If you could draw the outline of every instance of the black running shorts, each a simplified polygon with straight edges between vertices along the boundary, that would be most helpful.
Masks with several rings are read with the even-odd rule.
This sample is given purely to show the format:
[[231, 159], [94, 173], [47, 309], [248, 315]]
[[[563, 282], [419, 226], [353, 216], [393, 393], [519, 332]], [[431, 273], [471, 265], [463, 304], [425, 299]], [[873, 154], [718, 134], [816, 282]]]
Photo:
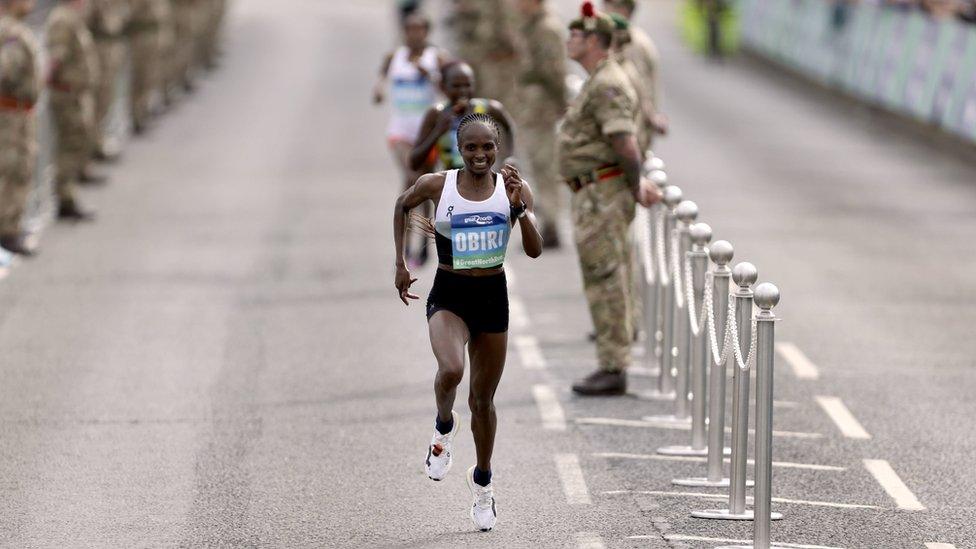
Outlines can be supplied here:
[[487, 276], [467, 276], [437, 268], [433, 285], [427, 301], [427, 315], [428, 321], [438, 310], [447, 310], [461, 318], [467, 326], [472, 337], [480, 333], [500, 333], [508, 331], [509, 315], [507, 285], [504, 272]]

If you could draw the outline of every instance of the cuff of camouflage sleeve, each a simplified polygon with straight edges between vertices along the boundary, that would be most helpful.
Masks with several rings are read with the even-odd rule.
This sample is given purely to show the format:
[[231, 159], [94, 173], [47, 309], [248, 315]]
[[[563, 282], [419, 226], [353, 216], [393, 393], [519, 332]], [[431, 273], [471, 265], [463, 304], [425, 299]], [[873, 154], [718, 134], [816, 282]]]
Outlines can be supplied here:
[[636, 125], [634, 121], [622, 118], [623, 119], [617, 119], [611, 120], [603, 124], [602, 130], [604, 135], [611, 135], [621, 133], [625, 133], [636, 134]]

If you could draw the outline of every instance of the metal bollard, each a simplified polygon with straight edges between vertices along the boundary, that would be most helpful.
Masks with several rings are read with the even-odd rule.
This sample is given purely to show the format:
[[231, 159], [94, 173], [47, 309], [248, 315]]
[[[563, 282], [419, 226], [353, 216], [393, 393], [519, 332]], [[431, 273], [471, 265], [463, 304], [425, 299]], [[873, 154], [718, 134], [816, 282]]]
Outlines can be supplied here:
[[755, 461], [756, 477], [754, 534], [753, 545], [741, 546], [725, 546], [717, 549], [783, 549], [770, 544], [770, 530], [772, 517], [771, 506], [773, 401], [774, 343], [774, 324], [777, 319], [772, 311], [780, 299], [780, 292], [774, 284], [764, 283], [755, 288], [755, 302], [761, 310], [757, 317], [757, 351], [756, 367], [757, 373], [756, 436], [755, 441], [756, 457]]
[[[674, 292], [675, 282], [668, 277], [662, 277], [659, 294], [657, 298], [657, 305], [661, 321], [661, 331], [662, 335], [657, 388], [648, 393], [647, 397], [656, 400], [671, 400], [675, 398], [673, 372], [674, 357], [672, 351], [674, 344]], [[664, 211], [660, 214], [664, 216], [663, 235], [654, 234], [655, 238], [666, 238], [674, 228], [676, 219], [675, 209], [681, 200], [682, 193], [679, 187], [671, 185], [664, 189]], [[658, 257], [658, 261], [666, 267], [670, 256], [669, 250], [670, 246], [665, 245], [663, 257]], [[664, 268], [660, 272], [667, 273], [668, 269]]]
[[[655, 257], [655, 228], [657, 216], [663, 215], [663, 206], [659, 203], [648, 208], [649, 217], [648, 224], [650, 262], [643, 264], [644, 285], [643, 290], [645, 328], [644, 349], [645, 363], [653, 376], [659, 375], [660, 344], [662, 339], [661, 322], [658, 305], [658, 300], [662, 278], [655, 273], [659, 268], [659, 262], [664, 259]], [[667, 176], [665, 172], [655, 169], [650, 157], [644, 164], [644, 175], [663, 190], [667, 185]]]
[[[678, 372], [676, 378], [675, 401], [674, 414], [644, 417], [645, 421], [685, 425], [692, 422], [690, 401], [688, 397], [689, 389], [689, 379], [695, 354], [693, 350], [699, 338], [693, 334], [691, 329], [692, 317], [697, 324], [701, 316], [697, 303], [702, 303], [705, 286], [705, 272], [708, 268], [708, 254], [705, 249], [712, 237], [712, 228], [704, 223], [697, 223], [690, 226], [685, 234], [692, 247], [683, 254], [691, 265], [692, 295], [694, 301], [688, 303], [686, 295], [679, 325], [681, 334], [678, 353]], [[679, 210], [687, 202], [683, 202], [677, 206]], [[689, 293], [688, 289], [683, 289], [685, 294]], [[690, 209], [685, 214], [690, 213]]]
[[[698, 487], [729, 487], [729, 479], [723, 475], [724, 456], [731, 454], [731, 449], [724, 446], [725, 384], [725, 360], [719, 365], [708, 355], [709, 371], [708, 416], [708, 435], [707, 476], [676, 479], [672, 481], [674, 485]], [[731, 272], [728, 266], [734, 255], [734, 249], [729, 242], [722, 240], [714, 243], [709, 250], [710, 259], [716, 264], [713, 273], [714, 327], [719, 346], [724, 340], [726, 328], [726, 315], [729, 304], [729, 280]]]
[[[691, 409], [692, 440], [690, 446], [670, 446], [661, 448], [656, 451], [663, 455], [694, 456], [703, 456], [707, 454], [706, 433], [706, 394], [705, 372], [708, 358], [707, 335], [703, 329], [696, 336], [691, 329], [691, 321], [689, 320], [682, 346], [682, 367], [687, 367], [686, 371], [690, 372], [691, 392], [694, 396], [690, 403]], [[704, 315], [703, 307], [699, 308], [697, 303], [704, 303], [705, 274], [708, 268], [708, 256], [705, 249], [712, 236], [711, 227], [704, 223], [697, 223], [690, 228], [692, 248], [687, 254], [692, 270], [692, 292], [695, 302], [687, 304], [686, 311]], [[683, 399], [684, 406], [688, 406], [689, 381], [686, 375], [683, 380], [679, 374], [677, 386], [678, 398], [675, 416], [679, 416], [682, 411], [680, 407]], [[660, 418], [650, 417], [645, 419], [653, 421]]]

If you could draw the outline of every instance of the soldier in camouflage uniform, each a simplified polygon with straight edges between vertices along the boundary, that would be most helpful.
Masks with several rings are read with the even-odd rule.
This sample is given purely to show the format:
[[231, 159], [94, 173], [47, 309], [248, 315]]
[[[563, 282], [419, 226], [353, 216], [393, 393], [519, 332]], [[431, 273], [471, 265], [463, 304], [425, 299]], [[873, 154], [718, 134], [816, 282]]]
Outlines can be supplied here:
[[[604, 0], [604, 4], [607, 11], [612, 14], [617, 14], [627, 19], [631, 24], [628, 31], [629, 41], [622, 49], [622, 56], [630, 61], [640, 77], [641, 86], [637, 93], [649, 99], [649, 107], [643, 115], [645, 125], [651, 130], [651, 137], [655, 134], [665, 134], [668, 129], [668, 118], [659, 112], [658, 75], [658, 69], [660, 62], [660, 58], [657, 48], [649, 36], [639, 26], [632, 24], [636, 5], [635, 0]], [[648, 139], [648, 147], [652, 143]]]
[[520, 53], [521, 69], [518, 74], [517, 100], [513, 105], [520, 133], [520, 142], [530, 165], [530, 170], [539, 200], [536, 212], [541, 218], [545, 247], [559, 247], [557, 221], [561, 206], [561, 183], [556, 166], [556, 125], [566, 110], [567, 102], [565, 50], [560, 23], [550, 14], [545, 0], [517, 0], [517, 7], [524, 20], [520, 35]]
[[124, 31], [129, 15], [129, 0], [92, 0], [88, 24], [94, 38], [99, 61], [99, 80], [95, 94], [96, 114], [94, 155], [98, 158], [106, 158], [114, 154], [118, 147], [104, 132], [108, 114], [116, 96], [116, 85], [120, 71], [124, 63], [127, 50], [124, 38]]
[[215, 68], [218, 54], [219, 37], [226, 6], [225, 0], [202, 0], [202, 23], [200, 32], [198, 36], [198, 54], [201, 65], [209, 69]]
[[63, 219], [82, 220], [91, 218], [92, 214], [79, 206], [77, 198], [76, 185], [81, 177], [92, 154], [95, 135], [95, 91], [99, 82], [98, 56], [92, 36], [86, 24], [83, 4], [70, 0], [62, 0], [49, 14], [46, 27], [47, 47], [50, 65], [49, 80], [51, 113], [56, 128], [57, 140], [55, 160], [56, 168], [55, 180], [58, 203], [58, 216]]
[[160, 91], [163, 82], [162, 51], [163, 40], [162, 33], [166, 17], [166, 0], [130, 0], [131, 15], [127, 31], [129, 36], [132, 55], [132, 70], [130, 95], [132, 126], [135, 133], [140, 134], [144, 132], [150, 119], [153, 94]]
[[560, 173], [572, 191], [572, 216], [584, 287], [596, 335], [598, 370], [572, 386], [575, 392], [584, 395], [620, 395], [626, 391], [626, 369], [630, 364], [632, 291], [628, 282], [631, 248], [629, 230], [637, 202], [647, 207], [660, 199], [656, 186], [641, 178], [641, 156], [636, 140], [637, 95], [621, 68], [609, 55], [615, 25], [608, 15], [596, 12], [587, 1], [580, 17], [571, 23], [567, 50], [571, 59], [578, 62], [590, 75], [570, 107], [559, 133]]
[[39, 45], [33, 32], [23, 21], [34, 7], [34, 0], [0, 0], [3, 15], [0, 19], [0, 245], [9, 251], [23, 255], [32, 255], [36, 251], [20, 228], [33, 182], [37, 151], [37, 138], [35, 106], [42, 89]]
[[199, 31], [200, 23], [199, 0], [173, 0], [174, 24], [174, 52], [172, 68], [173, 72], [172, 82], [187, 91], [193, 90], [193, 74], [196, 37]]
[[484, 52], [477, 77], [479, 84], [478, 93], [484, 97], [497, 100], [503, 104], [511, 105], [514, 101], [512, 95], [516, 85], [516, 77], [519, 62], [514, 37], [513, 26], [516, 21], [515, 14], [510, 4], [510, 0], [480, 0], [484, 3], [483, 16], [480, 20], [479, 38]]
[[472, 68], [476, 82], [480, 82], [481, 76], [481, 66], [485, 53], [479, 33], [483, 26], [481, 22], [484, 14], [483, 0], [454, 0], [454, 9], [451, 21], [455, 38], [456, 54]]

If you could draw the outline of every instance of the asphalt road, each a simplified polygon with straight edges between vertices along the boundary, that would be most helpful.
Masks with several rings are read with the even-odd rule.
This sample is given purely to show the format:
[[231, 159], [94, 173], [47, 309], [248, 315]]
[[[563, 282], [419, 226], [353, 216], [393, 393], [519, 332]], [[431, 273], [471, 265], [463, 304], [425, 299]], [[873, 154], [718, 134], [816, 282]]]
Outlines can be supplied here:
[[[229, 20], [224, 64], [191, 99], [180, 104], [149, 136], [130, 144], [108, 187], [86, 193], [102, 214], [96, 224], [50, 227], [43, 236], [41, 257], [19, 264], [0, 285], [0, 479], [0, 545], [11, 547], [713, 547], [722, 539], [750, 539], [751, 526], [689, 519], [689, 511], [719, 504], [671, 486], [671, 478], [704, 473], [703, 463], [648, 460], [658, 446], [686, 442], [687, 433], [639, 423], [612, 424], [670, 411], [668, 404], [632, 397], [588, 400], [571, 397], [567, 384], [596, 366], [574, 252], [567, 248], [532, 261], [510, 247], [513, 306], [510, 360], [498, 394], [499, 432], [494, 463], [500, 523], [490, 534], [473, 531], [462, 472], [473, 460], [473, 445], [465, 428], [457, 443], [455, 471], [442, 483], [429, 482], [421, 468], [433, 417], [433, 365], [421, 304], [403, 308], [393, 291], [390, 217], [397, 176], [384, 144], [385, 113], [368, 103], [368, 90], [382, 54], [393, 42], [389, 2], [235, 1]], [[873, 112], [836, 100], [752, 61], [709, 64], [684, 50], [673, 29], [674, 2], [657, 0], [642, 6], [641, 23], [651, 30], [662, 52], [664, 106], [674, 132], [656, 147], [672, 178], [701, 209], [701, 218], [783, 292], [777, 340], [795, 345], [819, 370], [818, 380], [799, 379], [783, 355], [777, 356], [775, 429], [809, 436], [775, 438], [775, 460], [830, 468], [775, 468], [774, 508], [787, 516], [772, 529], [775, 541], [815, 546], [884, 549], [920, 548], [934, 541], [975, 548], [973, 411], [976, 280], [971, 238], [976, 230], [976, 164]], [[865, 466], [865, 460], [885, 460], [924, 510], [903, 510]], [[816, 399], [838, 397], [871, 438], [847, 438]], [[434, 271], [419, 270], [418, 292], [425, 295]], [[652, 378], [633, 375], [634, 393], [650, 389]], [[456, 408], [468, 424], [463, 388]]]

